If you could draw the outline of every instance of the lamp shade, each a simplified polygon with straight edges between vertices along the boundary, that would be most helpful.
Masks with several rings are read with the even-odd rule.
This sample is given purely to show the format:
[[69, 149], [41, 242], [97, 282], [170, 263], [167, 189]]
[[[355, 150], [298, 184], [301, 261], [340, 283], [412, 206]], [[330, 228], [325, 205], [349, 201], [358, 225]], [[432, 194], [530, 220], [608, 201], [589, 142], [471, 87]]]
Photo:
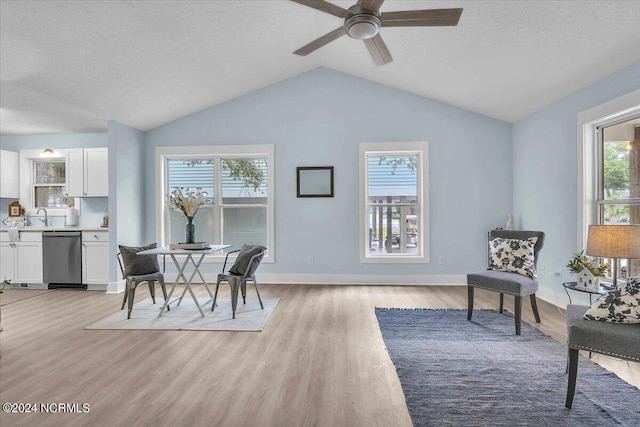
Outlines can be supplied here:
[[627, 259], [636, 259], [640, 258], [640, 225], [589, 225], [586, 253], [588, 255], [601, 257]]

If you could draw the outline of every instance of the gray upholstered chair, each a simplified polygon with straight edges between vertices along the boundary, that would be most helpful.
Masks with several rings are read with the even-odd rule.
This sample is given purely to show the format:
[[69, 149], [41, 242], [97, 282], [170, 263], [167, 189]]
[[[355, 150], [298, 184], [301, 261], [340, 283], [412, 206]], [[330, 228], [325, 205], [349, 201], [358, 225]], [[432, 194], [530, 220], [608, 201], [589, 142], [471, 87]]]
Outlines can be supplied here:
[[619, 358], [625, 360], [640, 362], [640, 324], [625, 324], [583, 319], [584, 314], [589, 308], [588, 306], [574, 305], [569, 305], [566, 310], [569, 360], [568, 367], [569, 374], [565, 407], [571, 408], [575, 392], [578, 364], [579, 350], [589, 351]]
[[[532, 278], [516, 273], [489, 269], [480, 272], [467, 274], [468, 298], [467, 320], [471, 321], [474, 303], [474, 289], [479, 288], [494, 291], [500, 293], [500, 313], [503, 313], [504, 299], [504, 294], [514, 295], [515, 334], [520, 336], [521, 330], [522, 297], [530, 296], [531, 304], [536, 322], [540, 324], [540, 317], [538, 311], [535, 293], [538, 289], [538, 282], [536, 278]], [[506, 230], [496, 229], [489, 232], [489, 240], [497, 237], [509, 239], [525, 239], [533, 237], [537, 237], [534, 249], [534, 265], [537, 266], [538, 256], [544, 244], [544, 231]]]
[[[221, 282], [226, 282], [230, 285], [231, 291], [232, 317], [234, 320], [237, 306], [238, 290], [241, 289], [243, 299], [243, 303], [246, 303], [246, 283], [251, 280], [254, 285], [259, 301], [261, 308], [264, 309], [259, 292], [255, 275], [257, 269], [266, 252], [266, 248], [262, 246], [244, 245], [242, 249], [229, 252], [226, 256], [223, 266], [222, 273], [218, 274], [215, 293], [211, 311], [215, 309], [219, 287]], [[236, 260], [228, 272], [225, 272], [228, 258], [233, 253], [238, 253]]]
[[120, 252], [116, 255], [122, 276], [125, 281], [125, 289], [121, 309], [122, 310], [128, 300], [128, 309], [127, 318], [130, 319], [132, 309], [134, 302], [135, 291], [138, 286], [143, 283], [147, 283], [153, 303], [155, 305], [155, 282], [159, 282], [166, 302], [167, 296], [164, 275], [160, 271], [156, 255], [137, 255], [137, 253], [143, 250], [155, 248], [157, 244], [146, 245], [148, 246], [136, 247], [131, 247], [119, 245]]

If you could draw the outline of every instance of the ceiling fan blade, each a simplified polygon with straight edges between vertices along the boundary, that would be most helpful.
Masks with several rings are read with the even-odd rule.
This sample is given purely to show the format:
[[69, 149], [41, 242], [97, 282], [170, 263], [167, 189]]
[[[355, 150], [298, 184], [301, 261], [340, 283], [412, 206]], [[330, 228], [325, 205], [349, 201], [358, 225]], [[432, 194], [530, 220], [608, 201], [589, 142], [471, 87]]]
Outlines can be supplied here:
[[385, 12], [381, 14], [382, 27], [417, 26], [456, 26], [463, 10], [462, 8], [454, 8], [452, 9], [441, 9], [425, 10], [405, 11]]
[[372, 57], [376, 65], [382, 65], [394, 61], [389, 51], [380, 34], [378, 34], [374, 37], [369, 39], [365, 39], [364, 43]]
[[369, 10], [372, 11], [379, 11], [380, 8], [384, 0], [359, 0], [358, 5], [363, 9]]
[[331, 14], [340, 18], [345, 18], [353, 14], [348, 10], [323, 0], [290, 0], [292, 1], [315, 9]]
[[293, 52], [295, 55], [305, 56], [312, 52], [346, 34], [343, 25], [335, 30], [332, 31], [324, 35], [304, 46]]

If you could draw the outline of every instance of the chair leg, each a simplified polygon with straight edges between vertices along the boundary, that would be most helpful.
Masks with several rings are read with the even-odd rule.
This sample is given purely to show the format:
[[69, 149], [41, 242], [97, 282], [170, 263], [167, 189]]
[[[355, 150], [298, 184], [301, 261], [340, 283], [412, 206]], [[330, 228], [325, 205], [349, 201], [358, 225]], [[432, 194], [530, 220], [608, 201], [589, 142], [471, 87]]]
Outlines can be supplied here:
[[520, 296], [515, 296], [514, 306], [515, 316], [515, 325], [516, 335], [520, 335], [521, 333], [521, 319], [522, 301], [522, 297]]
[[242, 279], [241, 288], [243, 300], [243, 304], [246, 304], [246, 281]]
[[261, 308], [264, 309], [263, 303], [262, 303], [258, 288], [256, 279], [255, 281], [254, 279], [253, 281], [256, 292], [257, 295], [260, 303]]
[[147, 282], [150, 292], [150, 296], [151, 294], [153, 304], [156, 304], [155, 297], [155, 281], [153, 280], [148, 280]]
[[240, 285], [237, 280], [230, 280], [229, 283], [231, 287], [231, 294], [232, 314], [232, 318], [235, 319], [235, 314], [237, 306], [238, 292]]
[[[160, 284], [164, 299], [165, 303], [167, 300], [167, 296], [166, 285], [164, 279], [164, 277], [160, 276], [158, 279], [158, 280]], [[167, 311], [170, 311], [170, 308], [168, 304], [167, 307]]]
[[571, 409], [574, 396], [575, 392], [576, 379], [577, 375], [578, 363], [578, 357], [579, 353], [578, 349], [569, 348], [569, 370], [567, 392], [566, 398], [565, 407]]
[[467, 320], [470, 321], [472, 317], [473, 308], [474, 304], [474, 287], [472, 286], [468, 286], [468, 303], [467, 316]]
[[130, 287], [129, 281], [127, 278], [125, 281], [125, 287], [123, 299], [122, 303], [121, 310], [124, 309], [127, 299], [129, 291], [129, 285]]
[[499, 313], [503, 314], [504, 302], [504, 293], [500, 293], [499, 309]]
[[136, 289], [136, 285], [135, 283], [131, 283], [129, 287], [128, 304], [128, 314], [127, 318], [130, 319], [131, 312], [133, 307], [135, 291]]
[[216, 285], [216, 287], [212, 304], [212, 308], [211, 311], [213, 312], [216, 305], [216, 303], [219, 287], [221, 281], [222, 280], [218, 279]]
[[536, 297], [535, 294], [531, 294], [530, 297], [531, 304], [535, 319], [536, 323], [541, 323], [541, 321], [538, 310], [537, 305]]

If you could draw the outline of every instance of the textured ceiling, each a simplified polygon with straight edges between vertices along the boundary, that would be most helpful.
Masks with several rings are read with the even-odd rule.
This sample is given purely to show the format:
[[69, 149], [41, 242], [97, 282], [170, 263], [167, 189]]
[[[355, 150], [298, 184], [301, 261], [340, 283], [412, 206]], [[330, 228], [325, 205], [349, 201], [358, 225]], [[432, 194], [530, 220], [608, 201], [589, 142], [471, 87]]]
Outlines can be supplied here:
[[[500, 119], [513, 122], [616, 71], [640, 61], [640, 1], [386, 1], [380, 11], [464, 7], [458, 27], [383, 28], [381, 32], [394, 60], [390, 65], [375, 66], [362, 42], [344, 36], [304, 58], [291, 54], [294, 50], [341, 25], [340, 19], [286, 0], [230, 1], [0, 1], [0, 133], [9, 134], [104, 132], [107, 120], [116, 120], [144, 131], [320, 66], [323, 66]], [[346, 9], [356, 1], [333, 1]]]

